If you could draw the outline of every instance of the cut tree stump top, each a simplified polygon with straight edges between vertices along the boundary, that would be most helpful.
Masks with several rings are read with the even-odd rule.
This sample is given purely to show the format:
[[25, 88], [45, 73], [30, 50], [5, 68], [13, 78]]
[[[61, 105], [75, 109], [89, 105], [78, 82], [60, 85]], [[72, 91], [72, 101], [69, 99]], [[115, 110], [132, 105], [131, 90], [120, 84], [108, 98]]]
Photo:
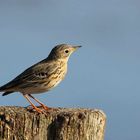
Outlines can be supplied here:
[[46, 114], [48, 115], [40, 114], [39, 114], [35, 112], [29, 112], [26, 108], [20, 107], [10, 107], [6, 106], [8, 107], [0, 107], [0, 140], [102, 140], [104, 139], [104, 135], [106, 120], [106, 116], [101, 110], [91, 109], [79, 109], [75, 108], [69, 109], [71, 108], [57, 108], [59, 109], [53, 111], [51, 110]]

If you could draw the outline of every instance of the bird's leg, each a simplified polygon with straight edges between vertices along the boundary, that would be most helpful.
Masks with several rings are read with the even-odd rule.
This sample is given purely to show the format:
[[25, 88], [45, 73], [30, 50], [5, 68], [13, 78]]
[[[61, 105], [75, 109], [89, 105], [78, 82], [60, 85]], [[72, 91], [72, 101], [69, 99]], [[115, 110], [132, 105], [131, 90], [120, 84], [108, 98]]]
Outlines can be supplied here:
[[28, 96], [28, 95], [23, 94], [23, 95], [31, 105], [38, 113], [43, 113], [43, 111], [36, 107], [31, 101]]
[[45, 105], [37, 99], [30, 94], [27, 95], [29, 96], [41, 105], [44, 109], [48, 111], [50, 108]]

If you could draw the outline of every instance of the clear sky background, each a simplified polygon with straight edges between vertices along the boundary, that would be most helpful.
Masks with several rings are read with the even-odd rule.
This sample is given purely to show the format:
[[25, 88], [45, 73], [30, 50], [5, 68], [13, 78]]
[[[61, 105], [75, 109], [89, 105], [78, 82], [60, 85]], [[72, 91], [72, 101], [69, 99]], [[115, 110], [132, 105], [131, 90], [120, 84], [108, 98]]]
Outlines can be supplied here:
[[[78, 45], [82, 45], [83, 47], [73, 54], [69, 62], [69, 71], [65, 80], [56, 88], [48, 93], [41, 94], [35, 96], [49, 106], [54, 107], [71, 107], [94, 108], [101, 109], [106, 113], [107, 117], [106, 140], [136, 140], [140, 139], [140, 56], [140, 0], [58, 0], [1, 0], [0, 3], [0, 85], [4, 84], [16, 76], [31, 65], [47, 57], [48, 54], [53, 47], [58, 44], [63, 43]], [[25, 106], [29, 105], [19, 92], [11, 95], [3, 97], [0, 97], [0, 105], [8, 105]]]

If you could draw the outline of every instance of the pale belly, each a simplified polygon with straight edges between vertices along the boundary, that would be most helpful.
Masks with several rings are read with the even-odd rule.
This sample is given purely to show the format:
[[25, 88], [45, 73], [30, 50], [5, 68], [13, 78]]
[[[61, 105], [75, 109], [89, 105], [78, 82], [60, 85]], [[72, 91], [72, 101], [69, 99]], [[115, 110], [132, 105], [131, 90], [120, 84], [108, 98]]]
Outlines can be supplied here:
[[42, 85], [31, 87], [25, 88], [19, 91], [20, 92], [24, 94], [38, 94], [49, 91], [56, 87], [62, 80], [59, 80], [54, 83], [52, 85], [51, 82], [47, 85]]

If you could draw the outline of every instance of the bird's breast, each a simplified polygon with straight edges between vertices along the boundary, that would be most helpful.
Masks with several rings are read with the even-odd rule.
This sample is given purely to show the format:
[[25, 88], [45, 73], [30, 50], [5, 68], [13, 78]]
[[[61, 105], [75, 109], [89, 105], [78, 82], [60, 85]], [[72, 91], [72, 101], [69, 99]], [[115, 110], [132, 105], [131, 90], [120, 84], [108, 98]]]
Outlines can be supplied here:
[[45, 84], [44, 83], [44, 87], [48, 90], [50, 90], [55, 87], [65, 78], [67, 71], [67, 64], [65, 63], [60, 62], [58, 67], [56, 71], [49, 76]]

